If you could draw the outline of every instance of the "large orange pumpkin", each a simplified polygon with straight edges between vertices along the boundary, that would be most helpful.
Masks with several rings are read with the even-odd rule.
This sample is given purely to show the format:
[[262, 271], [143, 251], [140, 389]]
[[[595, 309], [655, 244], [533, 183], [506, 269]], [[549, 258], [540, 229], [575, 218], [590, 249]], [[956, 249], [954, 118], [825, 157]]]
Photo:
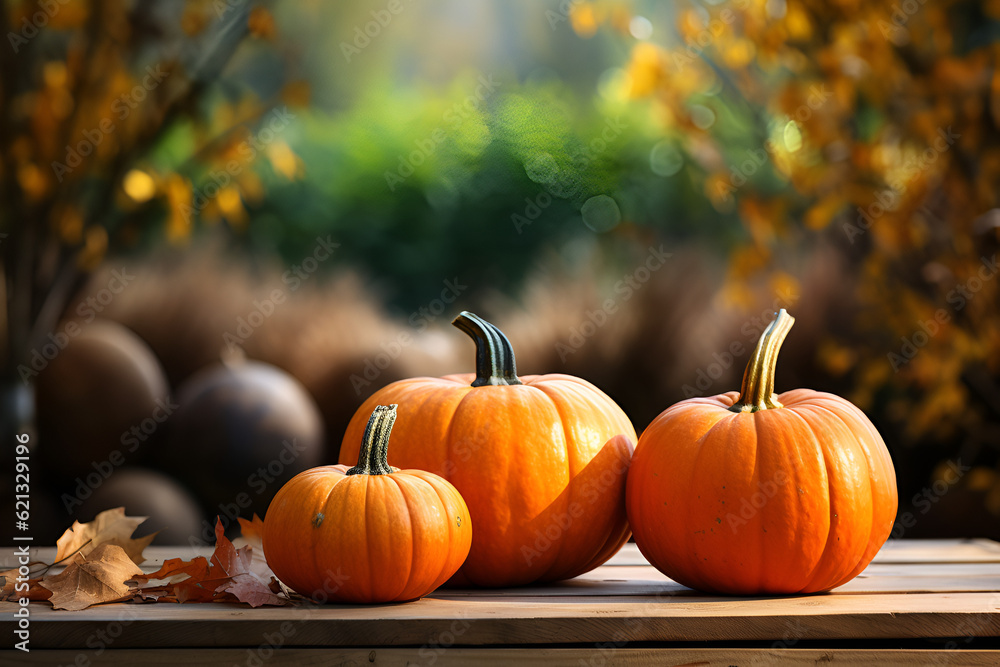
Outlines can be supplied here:
[[627, 483], [628, 515], [639, 550], [659, 570], [682, 584], [705, 591], [745, 595], [806, 593], [828, 590], [850, 581], [866, 567], [890, 534], [897, 507], [895, 475], [887, 449], [875, 427], [857, 407], [835, 395], [800, 388], [774, 396], [774, 372], [778, 349], [795, 320], [782, 309], [759, 341], [744, 376], [742, 391], [681, 401], [660, 414], [643, 433], [636, 448]]
[[375, 407], [361, 440], [358, 464], [352, 468], [341, 465], [319, 467], [299, 473], [277, 492], [264, 518], [263, 547], [268, 565], [281, 581], [303, 595], [322, 601], [369, 603], [404, 601], [420, 598], [438, 588], [459, 569], [470, 549], [472, 533], [468, 508], [456, 489], [438, 476], [421, 470], [398, 470], [387, 465], [386, 454], [389, 436], [396, 418], [396, 405]]
[[597, 567], [613, 555], [630, 536], [624, 508], [625, 479], [636, 435], [628, 418], [608, 396], [583, 379], [557, 374], [517, 377], [513, 352], [507, 338], [493, 325], [471, 313], [463, 312], [452, 323], [475, 339], [478, 373], [432, 378], [415, 378], [392, 383], [371, 396], [353, 417], [344, 437], [339, 461], [354, 459], [367, 412], [377, 403], [399, 403], [400, 425], [388, 460], [395, 466], [424, 469], [442, 475], [459, 489], [467, 503], [476, 529], [468, 560], [450, 584], [500, 587], [571, 578]]

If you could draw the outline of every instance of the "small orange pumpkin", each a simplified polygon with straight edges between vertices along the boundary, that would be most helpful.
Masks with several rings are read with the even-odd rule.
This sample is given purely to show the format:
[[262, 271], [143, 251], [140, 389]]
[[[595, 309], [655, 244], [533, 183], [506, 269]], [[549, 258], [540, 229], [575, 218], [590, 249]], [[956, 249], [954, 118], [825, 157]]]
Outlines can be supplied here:
[[468, 504], [476, 529], [468, 560], [450, 584], [500, 587], [571, 578], [597, 567], [617, 552], [630, 535], [624, 508], [625, 481], [636, 435], [629, 419], [607, 394], [580, 378], [558, 374], [517, 377], [512, 345], [498, 328], [472, 313], [463, 312], [452, 323], [476, 341], [477, 373], [402, 380], [382, 388], [365, 402], [348, 425], [340, 455], [340, 462], [354, 459], [365, 413], [376, 403], [398, 403], [402, 423], [388, 459], [396, 465], [428, 470], [444, 476], [459, 489]]
[[873, 425], [857, 407], [836, 395], [801, 388], [774, 396], [774, 372], [778, 350], [794, 320], [782, 309], [759, 341], [744, 376], [742, 391], [681, 401], [660, 414], [640, 436], [627, 481], [627, 511], [637, 545], [645, 557], [664, 574], [689, 587], [712, 592], [745, 595], [807, 593], [832, 589], [856, 577], [869, 563], [890, 534], [897, 507], [896, 477], [886, 446]]
[[267, 510], [263, 531], [263, 548], [269, 567], [283, 583], [305, 596], [322, 601], [376, 603], [415, 600], [435, 590], [460, 568], [470, 549], [472, 537], [471, 522], [467, 506], [458, 491], [444, 479], [425, 471], [391, 469], [386, 460], [388, 441], [396, 416], [396, 405], [376, 406], [366, 426], [356, 467], [341, 465], [319, 467], [299, 473], [279, 490]]

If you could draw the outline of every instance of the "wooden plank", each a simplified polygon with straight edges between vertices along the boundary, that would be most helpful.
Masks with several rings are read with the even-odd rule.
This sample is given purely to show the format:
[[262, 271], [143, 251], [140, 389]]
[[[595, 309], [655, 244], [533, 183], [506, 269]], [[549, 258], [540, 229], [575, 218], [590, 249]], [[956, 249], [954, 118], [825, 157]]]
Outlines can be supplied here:
[[[837, 594], [889, 592], [987, 592], [1000, 590], [1000, 563], [948, 563], [944, 564], [906, 563], [872, 564], [859, 577], [836, 590]], [[605, 565], [569, 581], [537, 586], [495, 590], [490, 593], [499, 597], [555, 597], [589, 595], [637, 595], [668, 591], [678, 595], [697, 595], [648, 565]], [[435, 597], [448, 597], [481, 596], [481, 591], [463, 589], [441, 589], [435, 593]]]
[[826, 649], [640, 648], [618, 647], [608, 645], [568, 649], [538, 648], [513, 649], [497, 648], [470, 649], [425, 646], [405, 649], [366, 648], [358, 649], [317, 649], [283, 648], [274, 652], [269, 645], [247, 649], [208, 649], [108, 650], [98, 655], [91, 651], [81, 654], [71, 651], [33, 651], [29, 654], [0, 651], [0, 665], [32, 667], [42, 665], [72, 665], [79, 654], [89, 659], [88, 665], [142, 665], [150, 667], [182, 665], [186, 667], [214, 667], [221, 664], [266, 665], [270, 667], [326, 667], [338, 665], [393, 667], [409, 667], [413, 665], [435, 665], [439, 667], [465, 667], [469, 665], [517, 665], [547, 667], [590, 665], [627, 665], [631, 667], [730, 667], [737, 665], [775, 665], [782, 667], [814, 667], [818, 664], [831, 663], [841, 667], [867, 667], [875, 663], [882, 667], [912, 667], [916, 665], [947, 665], [951, 667], [994, 667], [1000, 663], [1000, 650], [866, 650], [835, 648]]
[[[889, 540], [874, 559], [872, 564], [951, 563], [1000, 563], [1000, 542], [983, 539], [951, 539], [947, 540]], [[189, 559], [199, 555], [210, 556], [211, 548], [197, 548], [189, 546], [150, 546], [144, 552], [147, 560], [141, 567], [154, 572], [165, 559], [178, 557]], [[634, 543], [628, 543], [603, 566], [635, 566], [648, 564]], [[14, 546], [0, 548], [0, 569], [7, 569], [16, 566], [17, 560], [14, 554]], [[53, 561], [56, 547], [32, 547], [29, 552], [32, 560]]]
[[[563, 598], [497, 597], [485, 591], [480, 597], [450, 598], [429, 597], [409, 604], [354, 606], [333, 605], [251, 609], [231, 604], [106, 604], [77, 612], [54, 611], [41, 605], [32, 607], [32, 648], [84, 648], [100, 633], [116, 628], [115, 648], [172, 647], [182, 641], [188, 647], [226, 647], [255, 646], [284, 623], [294, 631], [293, 643], [300, 646], [421, 645], [452, 635], [455, 642], [468, 645], [571, 644], [603, 642], [615, 637], [624, 641], [716, 641], [771, 640], [790, 636], [796, 639], [848, 639], [1000, 636], [1000, 593], [829, 595], [776, 598], [728, 598], [662, 595]], [[14, 636], [13, 604], [0, 605], [0, 635]]]
[[931, 563], [960, 562], [1000, 562], [1000, 542], [984, 539], [975, 539], [947, 540], [889, 540], [874, 558], [872, 563], [901, 563], [922, 562]]
[[[991, 540], [977, 539], [920, 540], [889, 540], [875, 557], [872, 563], [896, 563], [991, 562], [1000, 563], [1000, 543]], [[635, 544], [629, 542], [605, 565], [616, 566], [642, 565], [647, 563]]]

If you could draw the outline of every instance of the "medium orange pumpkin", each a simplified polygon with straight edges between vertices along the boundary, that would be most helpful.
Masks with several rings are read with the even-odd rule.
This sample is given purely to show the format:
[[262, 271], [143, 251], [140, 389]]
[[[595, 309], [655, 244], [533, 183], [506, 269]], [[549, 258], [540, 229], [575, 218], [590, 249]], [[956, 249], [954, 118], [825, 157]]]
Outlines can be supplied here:
[[801, 388], [774, 396], [774, 372], [778, 349], [795, 320], [782, 309], [759, 341], [744, 376], [742, 391], [680, 401], [659, 415], [641, 435], [627, 481], [627, 513], [640, 551], [660, 571], [686, 586], [710, 592], [745, 595], [807, 593], [832, 589], [856, 577], [869, 563], [890, 534], [897, 507], [896, 477], [886, 446], [873, 425], [857, 407], [836, 395]]
[[365, 402], [348, 425], [340, 455], [341, 462], [357, 457], [357, 443], [364, 424], [364, 415], [375, 403], [398, 402], [401, 424], [388, 460], [395, 465], [429, 470], [445, 477], [459, 489], [467, 503], [476, 529], [469, 558], [450, 584], [500, 587], [571, 578], [597, 567], [617, 552], [630, 535], [624, 509], [625, 479], [636, 435], [628, 418], [608, 396], [583, 379], [559, 374], [517, 377], [514, 355], [508, 340], [495, 326], [471, 313], [463, 312], [452, 323], [475, 339], [478, 373], [403, 380], [384, 387]]
[[279, 490], [269, 506], [264, 522], [262, 543], [268, 565], [281, 581], [303, 595], [322, 601], [375, 603], [413, 600], [432, 592], [459, 570], [469, 551], [473, 534], [468, 509], [458, 490], [438, 476], [421, 470], [398, 470], [387, 465], [386, 454], [389, 436], [396, 418], [396, 405], [375, 407], [364, 431], [357, 467], [340, 465], [319, 467], [299, 473]]

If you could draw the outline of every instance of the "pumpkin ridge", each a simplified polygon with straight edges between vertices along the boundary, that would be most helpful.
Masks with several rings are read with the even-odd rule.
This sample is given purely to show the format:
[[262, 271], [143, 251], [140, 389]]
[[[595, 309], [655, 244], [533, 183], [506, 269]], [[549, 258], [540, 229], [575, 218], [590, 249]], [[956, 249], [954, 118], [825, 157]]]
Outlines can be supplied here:
[[[446, 437], [448, 455], [450, 461], [454, 445], [454, 431], [456, 424], [460, 423], [459, 415], [467, 401], [478, 400], [476, 391], [490, 391], [484, 387], [476, 387], [468, 386], [465, 395], [455, 405], [455, 409], [450, 418]], [[500, 505], [507, 508], [506, 524], [501, 528], [504, 535], [509, 534], [512, 523], [510, 509], [511, 505], [510, 490], [509, 485], [505, 484], [501, 486], [506, 495]], [[478, 576], [474, 580], [465, 569], [465, 563], [455, 575], [462, 574], [475, 586], [481, 586]], [[474, 526], [477, 522], [477, 518], [472, 514], [478, 510], [469, 507], [470, 517]], [[504, 475], [509, 476], [510, 468], [509, 463]], [[463, 496], [467, 505], [469, 504], [469, 497]], [[471, 454], [474, 458], [478, 454], [470, 449]], [[475, 547], [474, 543], [470, 547], [470, 555]], [[464, 489], [456, 487], [461, 494]], [[493, 516], [495, 526], [499, 523]], [[484, 521], [481, 515], [478, 521]], [[478, 508], [480, 503], [475, 503]], [[527, 386], [522, 384], [517, 386]]]
[[[841, 577], [830, 580], [826, 582], [819, 582], [818, 589], [816, 579], [826, 562], [830, 557], [833, 537], [836, 531], [833, 519], [834, 506], [832, 485], [842, 480], [834, 480], [831, 471], [829, 458], [825, 450], [822, 450], [823, 458], [827, 473], [827, 496], [829, 500], [830, 526], [826, 542], [817, 565], [807, 579], [807, 584], [802, 590], [813, 589], [809, 592], [817, 592], [821, 590], [828, 590], [833, 586], [829, 585], [830, 581], [835, 581]], [[803, 407], [815, 408], [834, 415], [844, 424], [845, 430], [853, 436], [853, 432], [849, 425], [833, 412], [820, 405], [810, 404]], [[822, 443], [821, 437], [815, 430], [812, 423], [801, 415], [794, 413], [804, 421], [818, 443]], [[871, 489], [870, 478], [871, 470], [868, 457], [865, 458], [866, 470], [865, 479], [868, 480], [868, 491], [871, 498]], [[870, 528], [869, 534], [864, 542], [866, 546], [870, 541]], [[852, 571], [857, 565], [856, 561], [848, 571]], [[864, 552], [859, 555], [859, 561]], [[834, 444], [839, 447], [839, 442]]]
[[[405, 576], [399, 576], [399, 580], [403, 582], [403, 586], [392, 596], [392, 600], [410, 600], [410, 597], [402, 598], [403, 593], [407, 591], [407, 582], [412, 583], [414, 565], [417, 561], [416, 547], [416, 532], [422, 528], [414, 519], [413, 512], [413, 507], [406, 487], [397, 474], [392, 474], [387, 476], [393, 482], [401, 497], [403, 504], [406, 508], [406, 514], [409, 528], [407, 537], [410, 544], [410, 556]], [[387, 502], [382, 506], [389, 506]]]
[[[546, 396], [556, 412], [563, 435], [563, 440], [566, 447], [566, 483], [565, 487], [568, 492], [564, 506], [559, 509], [567, 516], [572, 503], [574, 474], [572, 457], [577, 444], [574, 438], [571, 442], [570, 433], [567, 429], [567, 422], [559, 402], [547, 391], [543, 388], [544, 384], [540, 383], [533, 386]], [[547, 578], [560, 562], [562, 552], [568, 540], [560, 539], [556, 548], [555, 555], [549, 566], [540, 574], [539, 579]]]
[[[359, 490], [363, 494], [364, 510], [362, 517], [363, 525], [356, 535], [363, 536], [369, 534], [371, 523], [369, 513], [375, 510], [378, 506], [371, 495], [372, 485], [378, 481], [378, 476], [367, 476], [361, 477], [365, 486]], [[367, 587], [364, 598], [373, 598], [376, 588], [374, 573], [371, 564], [372, 551], [368, 539], [360, 539], [358, 543], [363, 544], [364, 554], [360, 561], [363, 565], [365, 576], [359, 578], [363, 582], [367, 581]]]
[[[318, 544], [322, 536], [321, 534], [313, 534], [313, 530], [308, 532], [309, 538], [307, 552], [312, 563], [312, 571], [314, 578], [321, 570], [317, 559], [319, 551]], [[332, 496], [337, 485], [333, 484], [326, 492], [322, 502], [319, 506], [327, 511]], [[302, 474], [307, 474], [306, 478], [313, 476], [310, 470]]]
[[[833, 524], [832, 520], [833, 506], [831, 473], [829, 460], [823, 447], [822, 439], [813, 427], [810, 421], [793, 409], [787, 408], [787, 414], [793, 415], [802, 422], [815, 443], [825, 471], [827, 479], [826, 484], [827, 512], [830, 519], [828, 530], [822, 549], [815, 563], [809, 571], [805, 573], [804, 579], [805, 583], [795, 592], [802, 593], [811, 588], [828, 555], [833, 535]], [[801, 402], [796, 407], [802, 407]]]
[[[445, 514], [449, 516], [449, 536], [452, 532], [448, 501], [443, 497], [439, 488], [428, 480], [424, 480], [421, 476], [421, 481], [425, 482], [431, 488], [441, 504]], [[449, 559], [444, 559], [440, 570], [435, 576], [433, 580], [438, 585], [434, 588], [440, 587], [447, 579], [442, 579], [442, 574], [449, 568]]]
[[[344, 562], [342, 556], [343, 540], [333, 540], [333, 545], [327, 544], [325, 529], [317, 527], [317, 534], [312, 543], [312, 552], [314, 564], [314, 571], [316, 578], [324, 580], [329, 569], [321, 566], [318, 559], [321, 554], [330, 554], [328, 550], [332, 548], [336, 549], [337, 558], [329, 560], [336, 562]], [[343, 521], [347, 491], [343, 488], [337, 489], [340, 484], [348, 482], [349, 478], [342, 478], [331, 487], [323, 507], [327, 510], [326, 514], [331, 517], [336, 517], [338, 521]], [[317, 548], [317, 543], [321, 544], [323, 548]]]
[[[534, 385], [549, 396], [555, 405], [559, 415], [567, 445], [567, 463], [569, 467], [569, 487], [576, 488], [574, 481], [586, 466], [579, 466], [580, 445], [574, 438], [570, 449], [570, 431], [567, 427], [568, 420], [564, 411], [560, 407], [561, 392], [571, 394], [581, 402], [597, 408], [602, 419], [610, 423], [618, 420], [619, 416], [605, 410], [609, 398], [595, 385], [583, 379], [555, 374], [546, 376], [544, 382]], [[591, 570], [605, 562], [627, 541], [632, 532], [626, 517], [622, 525], [611, 524], [602, 542], [590, 550], [585, 564], [576, 568], [553, 572], [559, 562], [568, 540], [561, 540], [556, 558], [541, 578], [545, 580], [560, 580], [574, 577]], [[587, 466], [617, 437], [624, 437], [630, 444], [629, 463], [634, 452], [638, 437], [630, 420], [624, 414], [625, 420], [623, 430], [606, 439], [588, 461]], [[573, 496], [568, 496], [566, 510], [572, 507]], [[572, 458], [576, 460], [578, 469], [574, 471]], [[623, 489], [623, 496], [627, 496], [627, 489]], [[613, 548], [605, 557], [601, 555]]]
[[[687, 512], [679, 512], [682, 519], [681, 529], [677, 533], [684, 536], [684, 548], [679, 551], [687, 561], [685, 570], [693, 577], [697, 578], [700, 584], [703, 580], [701, 573], [701, 567], [696, 558], [693, 541], [689, 535], [693, 535]], [[726, 415], [722, 415], [719, 419], [708, 428], [696, 441], [697, 450], [692, 460], [692, 470], [701, 469], [701, 459], [707, 449], [703, 446], [712, 432], [723, 422], [727, 422]], [[690, 499], [695, 481], [694, 475], [689, 475], [687, 479], [686, 492], [679, 495]]]
[[[854, 578], [860, 571], [856, 572], [859, 564], [864, 562], [872, 543], [872, 535], [877, 529], [877, 521], [878, 509], [876, 501], [877, 494], [872, 483], [873, 468], [872, 463], [872, 452], [865, 442], [856, 436], [854, 426], [859, 422], [866, 426], [866, 430], [870, 433], [873, 427], [869, 427], [867, 418], [863, 421], [859, 420], [853, 415], [855, 424], [848, 423], [844, 415], [827, 406], [818, 404], [814, 406], [834, 416], [840, 421], [856, 440], [860, 449], [865, 455], [864, 459], [867, 467], [866, 482], [867, 480], [871, 509], [871, 518], [868, 536], [864, 542], [865, 546], [858, 562], [849, 570], [849, 576], [839, 578], [831, 588], [841, 585]], [[835, 401], [838, 405], [841, 401]]]

